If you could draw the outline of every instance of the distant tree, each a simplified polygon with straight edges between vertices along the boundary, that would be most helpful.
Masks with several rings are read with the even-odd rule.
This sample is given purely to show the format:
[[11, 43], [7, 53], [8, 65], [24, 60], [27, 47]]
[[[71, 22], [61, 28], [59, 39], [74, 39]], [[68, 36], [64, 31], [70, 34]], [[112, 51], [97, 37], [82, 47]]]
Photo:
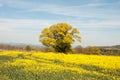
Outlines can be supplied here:
[[31, 51], [32, 49], [28, 44], [25, 48], [26, 51]]
[[83, 49], [85, 49], [81, 46], [79, 45], [74, 48], [75, 53], [83, 53]]
[[81, 37], [79, 35], [79, 31], [75, 28], [74, 28], [70, 25], [66, 23], [60, 23], [53, 25], [49, 27], [43, 29], [40, 35], [39, 40], [41, 43], [42, 41], [42, 44], [48, 47], [52, 47], [56, 52], [64, 52], [62, 53], [72, 52], [72, 49], [71, 44], [72, 44], [76, 41], [82, 42], [81, 41]]
[[52, 47], [42, 47], [42, 52], [53, 52], [54, 51]]
[[93, 46], [89, 46], [85, 48], [84, 49], [84, 53], [89, 54], [100, 54], [100, 49], [97, 47]]

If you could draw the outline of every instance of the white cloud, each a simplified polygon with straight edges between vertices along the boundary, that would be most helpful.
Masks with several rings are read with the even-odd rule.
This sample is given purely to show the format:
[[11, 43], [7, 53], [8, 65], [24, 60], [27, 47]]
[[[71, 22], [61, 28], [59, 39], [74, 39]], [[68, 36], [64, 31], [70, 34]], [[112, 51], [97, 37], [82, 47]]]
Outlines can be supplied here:
[[[38, 36], [39, 36], [41, 30], [45, 27], [47, 27], [53, 24], [55, 24], [60, 21], [52, 20], [46, 20], [30, 19], [0, 19], [0, 42], [9, 42], [26, 43], [39, 44], [38, 40]], [[119, 36], [117, 32], [115, 33], [104, 33], [100, 31], [82, 31], [80, 30], [83, 41], [82, 40], [82, 45], [86, 45], [84, 46], [91, 45], [104, 45], [119, 44], [119, 39], [118, 35]], [[64, 21], [70, 23], [71, 25], [80, 29], [83, 28], [89, 29], [94, 28], [107, 28], [109, 29], [111, 27], [120, 25], [119, 21], [116, 21], [112, 22], [114, 21], [101, 22], [97, 23], [99, 22], [93, 22], [95, 21], [87, 23], [78, 21], [74, 21], [75, 20], [71, 21]], [[111, 39], [111, 37], [114, 37], [114, 39], [108, 41], [108, 39]], [[107, 36], [110, 35], [112, 36]], [[100, 40], [101, 39], [103, 40]]]
[[[116, 11], [115, 6], [119, 6], [119, 3], [118, 2], [112, 3], [108, 3], [100, 2], [100, 0], [92, 1], [90, 2], [92, 3], [88, 3], [83, 5], [77, 5], [75, 6], [71, 5], [65, 6], [57, 4], [52, 4], [42, 3], [42, 2], [40, 3], [20, 0], [11, 0], [13, 1], [7, 0], [2, 0], [2, 4], [3, 3], [11, 7], [19, 8], [23, 9], [22, 12], [38, 12], [45, 11], [49, 13], [56, 14], [58, 14], [68, 16], [74, 16], [79, 18], [83, 17], [90, 18], [95, 18], [110, 19], [120, 19], [120, 15], [119, 17], [120, 11], [118, 11], [118, 8]], [[99, 7], [103, 7], [106, 6], [109, 8], [101, 8]]]
[[22, 34], [26, 33], [22, 31], [24, 31], [28, 32], [29, 31], [31, 33], [37, 32], [36, 33], [39, 31], [39, 32], [45, 27], [47, 27], [53, 24], [57, 23], [57, 21], [51, 20], [44, 20], [30, 19], [0, 19], [0, 31], [8, 33], [17, 33], [21, 31], [23, 33], [19, 33]]
[[103, 22], [105, 21], [97, 22], [91, 22], [85, 23], [81, 23], [81, 26], [92, 27], [99, 27], [103, 28], [104, 27], [108, 28], [112, 27], [116, 27], [120, 26], [120, 25], [119, 21], [114, 21], [108, 20], [110, 21], [107, 21]]
[[[36, 5], [29, 3], [26, 4], [28, 8], [28, 9], [24, 11], [26, 12], [35, 12], [44, 11], [55, 14], [59, 14], [69, 16], [81, 17], [96, 18], [104, 18], [104, 19], [108, 18], [110, 19], [118, 17], [120, 18], [119, 16], [120, 12], [119, 10], [118, 12], [118, 8], [116, 11], [115, 6], [119, 6], [119, 3], [115, 2], [117, 3], [105, 3], [101, 2], [103, 3], [95, 2], [97, 3], [90, 3], [82, 5], [78, 5], [74, 6], [71, 5], [67, 6], [64, 5], [63, 7], [63, 5], [49, 4], [44, 3], [39, 5], [39, 4], [36, 3]], [[97, 8], [100, 7], [104, 7], [106, 6], [109, 8]], [[31, 7], [32, 5], [32, 9]], [[113, 8], [115, 9], [112, 9]], [[110, 18], [111, 17], [113, 18]]]
[[50, 20], [46, 20], [30, 19], [0, 19], [0, 42], [9, 42], [24, 43], [29, 43], [36, 44], [40, 43], [38, 41], [38, 37], [42, 29], [44, 29], [44, 27], [47, 27], [51, 25], [56, 23], [58, 21]]
[[[7, 5], [8, 7], [12, 7], [19, 8], [23, 13], [38, 12], [44, 11], [50, 13], [63, 15], [68, 16], [72, 16], [76, 17], [74, 20], [74, 18], [71, 20], [64, 20], [64, 18], [60, 20], [50, 20], [46, 18], [46, 20], [32, 19], [0, 19], [0, 41], [8, 41], [25, 42], [34, 43], [38, 42], [38, 36], [40, 32], [43, 28], [59, 22], [66, 22], [70, 24], [75, 27], [80, 28], [78, 29], [84, 28], [88, 29], [93, 28], [107, 28], [120, 27], [120, 15], [119, 17], [120, 12], [116, 7], [116, 5], [119, 6], [118, 3], [97, 3], [101, 0], [97, 0], [96, 3], [90, 3], [82, 5], [71, 6], [71, 5], [66, 6], [53, 4], [40, 3], [28, 2], [21, 0], [0, 0], [0, 7], [4, 5], [3, 4]], [[86, 33], [82, 31], [83, 39], [83, 43], [90, 45], [97, 44], [95, 45], [106, 44], [119, 44], [119, 35], [116, 35], [119, 33], [111, 33], [112, 36], [108, 37], [109, 35], [109, 33], [108, 32], [106, 36], [105, 33], [96, 33], [99, 31], [93, 32], [87, 32], [87, 35]], [[107, 4], [107, 8], [101, 8], [101, 6], [106, 6]], [[114, 39], [111, 39], [111, 37], [113, 38], [114, 36]], [[100, 8], [97, 8], [98, 7]], [[115, 35], [112, 35], [113, 34]], [[101, 39], [103, 40], [100, 40]]]
[[85, 22], [81, 21], [77, 20], [79, 21], [71, 20], [68, 21], [66, 20], [67, 21], [63, 20], [64, 21], [56, 20], [46, 20], [30, 19], [0, 19], [0, 31], [8, 33], [14, 33], [23, 32], [19, 34], [25, 34], [27, 31], [27, 34], [31, 33], [29, 34], [35, 33], [37, 34], [44, 28], [57, 23], [60, 22], [66, 22], [70, 24], [74, 27], [78, 28], [79, 29], [84, 28], [88, 29], [95, 28], [110, 28], [119, 27], [120, 25], [119, 21], [114, 21], [108, 20], [104, 22], [105, 21], [97, 21]]
[[27, 26], [26, 27], [32, 26], [43, 25], [45, 26], [53, 23], [55, 21], [49, 20], [45, 20], [31, 19], [0, 19], [0, 26], [7, 27], [7, 26], [10, 27], [14, 28], [15, 27], [20, 27], [25, 26], [23, 27]]
[[4, 6], [2, 5], [4, 4], [0, 3], [0, 7]]

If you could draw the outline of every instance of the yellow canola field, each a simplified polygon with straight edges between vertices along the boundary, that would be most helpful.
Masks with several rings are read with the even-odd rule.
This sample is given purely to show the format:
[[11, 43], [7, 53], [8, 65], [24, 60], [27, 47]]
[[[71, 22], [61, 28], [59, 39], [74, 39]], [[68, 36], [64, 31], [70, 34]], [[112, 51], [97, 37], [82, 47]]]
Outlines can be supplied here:
[[49, 53], [37, 52], [28, 52], [10, 51], [2, 51], [4, 52], [0, 52], [0, 80], [120, 80], [120, 56], [111, 56], [93, 55], [73, 54], [54, 53], [50, 52]]

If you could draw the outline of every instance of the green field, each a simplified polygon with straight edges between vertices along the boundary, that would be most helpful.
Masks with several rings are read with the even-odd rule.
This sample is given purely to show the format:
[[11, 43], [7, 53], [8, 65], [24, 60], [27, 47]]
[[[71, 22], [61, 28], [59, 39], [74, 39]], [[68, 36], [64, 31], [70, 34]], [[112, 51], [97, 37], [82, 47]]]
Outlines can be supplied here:
[[28, 52], [10, 51], [2, 51], [4, 52], [0, 52], [0, 80], [120, 80], [120, 57], [118, 56], [114, 56], [90, 55], [72, 54], [66, 54], [58, 53], [56, 54], [51, 52], [51, 53], [33, 52]]

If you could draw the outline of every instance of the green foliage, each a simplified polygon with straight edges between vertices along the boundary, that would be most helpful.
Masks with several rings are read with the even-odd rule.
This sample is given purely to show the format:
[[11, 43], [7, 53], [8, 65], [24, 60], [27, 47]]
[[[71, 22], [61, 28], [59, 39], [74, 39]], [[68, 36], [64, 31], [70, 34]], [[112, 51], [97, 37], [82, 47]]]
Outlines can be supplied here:
[[41, 34], [40, 33], [39, 41], [43, 43], [42, 44], [48, 47], [50, 47], [55, 48], [53, 49], [57, 52], [62, 52], [65, 53], [73, 51], [72, 50], [71, 44], [73, 44], [75, 40], [81, 42], [81, 37], [79, 35], [79, 31], [75, 28], [74, 28], [70, 25], [66, 23], [59, 23], [54, 25], [53, 25], [47, 28], [44, 28]]

